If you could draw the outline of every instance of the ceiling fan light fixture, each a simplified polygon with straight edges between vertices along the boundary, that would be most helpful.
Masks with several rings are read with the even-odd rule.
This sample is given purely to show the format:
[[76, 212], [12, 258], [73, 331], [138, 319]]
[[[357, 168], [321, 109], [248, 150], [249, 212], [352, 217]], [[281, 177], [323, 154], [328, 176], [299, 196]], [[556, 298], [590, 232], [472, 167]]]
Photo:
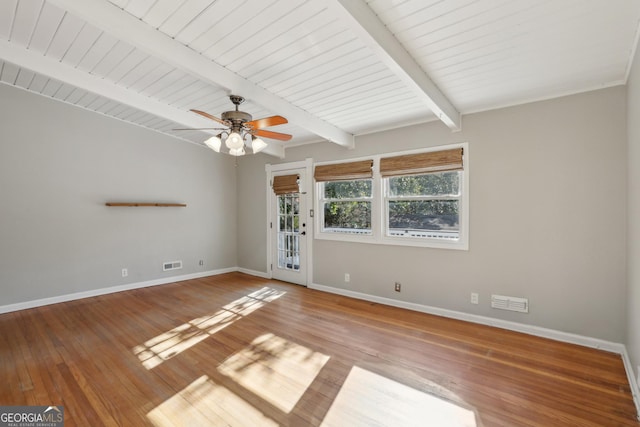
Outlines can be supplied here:
[[252, 137], [251, 145], [252, 147], [253, 153], [257, 153], [265, 149], [268, 145], [268, 144], [264, 142], [261, 138], [253, 136]]
[[244, 147], [244, 141], [241, 135], [234, 131], [230, 133], [225, 142], [226, 146], [231, 150], [238, 150]]
[[221, 140], [219, 136], [213, 136], [204, 141], [207, 146], [216, 152], [220, 152], [221, 146]]
[[206, 146], [219, 153], [229, 154], [235, 156], [242, 156], [248, 153], [253, 155], [266, 149], [268, 145], [259, 135], [265, 138], [287, 141], [291, 139], [292, 135], [272, 131], [262, 130], [263, 128], [289, 123], [285, 117], [277, 115], [254, 120], [250, 114], [239, 110], [238, 106], [244, 101], [243, 97], [236, 95], [230, 95], [229, 98], [235, 106], [235, 110], [221, 112], [221, 119], [201, 110], [191, 109], [190, 111], [220, 124], [224, 128], [211, 128], [173, 129], [177, 130], [209, 130], [218, 129], [223, 132], [208, 137], [204, 142]]

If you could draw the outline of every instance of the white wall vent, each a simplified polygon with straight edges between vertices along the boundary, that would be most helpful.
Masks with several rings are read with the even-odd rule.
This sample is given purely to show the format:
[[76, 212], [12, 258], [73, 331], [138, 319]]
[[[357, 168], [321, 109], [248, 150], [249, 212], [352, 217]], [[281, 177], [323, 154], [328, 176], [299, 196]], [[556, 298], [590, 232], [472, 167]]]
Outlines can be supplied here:
[[491, 295], [491, 307], [498, 309], [514, 311], [528, 313], [529, 309], [529, 304], [528, 299], [524, 298], [513, 297], [500, 295]]
[[182, 269], [182, 261], [178, 260], [180, 261], [164, 262], [163, 265], [163, 271]]

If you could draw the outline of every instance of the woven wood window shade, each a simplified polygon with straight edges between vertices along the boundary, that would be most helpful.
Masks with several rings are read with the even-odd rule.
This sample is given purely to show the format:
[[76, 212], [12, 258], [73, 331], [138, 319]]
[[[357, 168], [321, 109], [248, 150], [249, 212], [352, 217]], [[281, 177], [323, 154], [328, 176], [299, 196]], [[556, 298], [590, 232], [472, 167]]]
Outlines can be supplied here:
[[293, 193], [297, 193], [300, 191], [298, 182], [299, 178], [299, 175], [296, 174], [292, 175], [288, 175], [276, 176], [273, 178], [273, 182], [272, 186], [275, 194], [278, 195]]
[[463, 149], [461, 148], [447, 150], [382, 158], [380, 164], [380, 172], [383, 177], [387, 177], [405, 175], [414, 175], [435, 172], [463, 170]]
[[328, 181], [333, 181], [348, 180], [373, 178], [372, 168], [373, 164], [373, 160], [363, 160], [365, 161], [360, 161], [345, 163], [333, 164], [316, 166], [314, 174], [315, 180], [319, 182]]

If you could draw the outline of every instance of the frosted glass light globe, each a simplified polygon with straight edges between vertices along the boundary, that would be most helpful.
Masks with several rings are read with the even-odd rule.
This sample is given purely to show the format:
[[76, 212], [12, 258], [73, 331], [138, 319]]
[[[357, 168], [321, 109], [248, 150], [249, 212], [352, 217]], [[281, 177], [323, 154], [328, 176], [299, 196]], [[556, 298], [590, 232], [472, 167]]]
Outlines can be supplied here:
[[216, 152], [220, 152], [221, 144], [221, 139], [217, 136], [213, 136], [206, 140], [205, 139], [205, 144], [210, 148]]
[[244, 141], [242, 137], [236, 132], [232, 132], [228, 137], [225, 142], [226, 146], [231, 150], [235, 149], [239, 149], [243, 147], [244, 143]]

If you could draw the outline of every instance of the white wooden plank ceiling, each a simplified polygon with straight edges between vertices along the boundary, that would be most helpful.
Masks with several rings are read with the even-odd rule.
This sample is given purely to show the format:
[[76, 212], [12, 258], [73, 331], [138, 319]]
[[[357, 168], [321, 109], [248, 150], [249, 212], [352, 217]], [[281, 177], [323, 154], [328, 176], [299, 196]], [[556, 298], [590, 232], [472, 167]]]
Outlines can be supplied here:
[[329, 141], [348, 147], [353, 144], [353, 135], [438, 119], [454, 131], [461, 127], [460, 115], [626, 83], [629, 66], [633, 57], [640, 18], [640, 1], [631, 0], [184, 0], [4, 0], [0, 2], [0, 82], [200, 144], [209, 134], [201, 131], [172, 131], [176, 128], [216, 126], [188, 109], [204, 110], [216, 116], [233, 108], [227, 97], [231, 92], [248, 98], [241, 108], [257, 118], [281, 113], [291, 123], [268, 129], [294, 135], [288, 144], [270, 140], [269, 154], [284, 156], [284, 147], [312, 142]]

